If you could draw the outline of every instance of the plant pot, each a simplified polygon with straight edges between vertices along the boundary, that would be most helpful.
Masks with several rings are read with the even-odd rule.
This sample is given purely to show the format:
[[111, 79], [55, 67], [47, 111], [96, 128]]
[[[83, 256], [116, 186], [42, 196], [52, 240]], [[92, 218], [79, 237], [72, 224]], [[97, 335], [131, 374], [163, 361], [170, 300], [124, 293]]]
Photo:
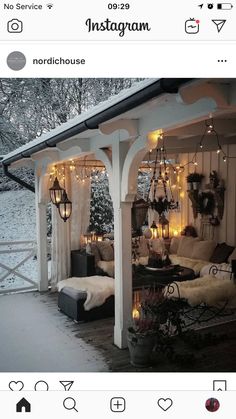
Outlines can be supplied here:
[[198, 190], [200, 187], [200, 182], [193, 182], [192, 184], [193, 190]]
[[187, 182], [187, 190], [189, 190], [187, 191], [192, 190], [192, 183], [191, 182]]
[[133, 366], [142, 368], [150, 366], [151, 360], [151, 354], [153, 349], [156, 342], [156, 334], [142, 335], [137, 333], [137, 334], [129, 331], [128, 330], [127, 335], [128, 346], [130, 354], [130, 362]]

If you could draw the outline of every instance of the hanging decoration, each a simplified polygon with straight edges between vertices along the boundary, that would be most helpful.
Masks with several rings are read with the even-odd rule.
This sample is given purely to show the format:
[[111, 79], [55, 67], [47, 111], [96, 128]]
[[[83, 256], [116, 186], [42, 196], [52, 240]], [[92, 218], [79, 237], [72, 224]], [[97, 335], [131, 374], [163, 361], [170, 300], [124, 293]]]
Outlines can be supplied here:
[[196, 144], [196, 148], [195, 153], [194, 153], [192, 158], [183, 166], [186, 166], [191, 165], [198, 166], [197, 158], [197, 154], [202, 151], [204, 151], [205, 141], [208, 135], [214, 135], [216, 139], [216, 153], [220, 155], [222, 155], [223, 161], [225, 162], [230, 158], [236, 158], [236, 157], [233, 157], [227, 156], [223, 149], [221, 144], [219, 135], [215, 128], [213, 119], [211, 118], [210, 120], [206, 120], [205, 123], [204, 131], [201, 138], [199, 143]]
[[224, 180], [220, 179], [216, 171], [213, 170], [209, 176], [209, 183], [205, 184], [204, 188], [191, 189], [187, 190], [190, 201], [192, 202], [193, 216], [195, 220], [199, 213], [203, 217], [207, 217], [210, 219], [208, 221], [214, 226], [218, 226], [223, 217], [224, 211], [224, 203], [225, 189]]
[[147, 198], [149, 203], [149, 208], [153, 211], [158, 212], [159, 220], [156, 224], [154, 213], [154, 220], [150, 228], [152, 232], [152, 239], [160, 237], [165, 239], [169, 238], [170, 230], [169, 221], [167, 215], [171, 212], [180, 212], [180, 207], [181, 187], [180, 175], [184, 170], [184, 168], [172, 158], [168, 158], [167, 151], [165, 147], [165, 143], [163, 134], [160, 134], [157, 144], [158, 145], [155, 151], [155, 159], [151, 161], [150, 154], [147, 166], [149, 169], [149, 177], [150, 179]]
[[[179, 165], [175, 166], [171, 164], [167, 157], [167, 153], [165, 148], [164, 139], [163, 135], [162, 135], [158, 144], [159, 147], [156, 150], [156, 155], [154, 164], [153, 175], [151, 179], [148, 196], [152, 190], [152, 198], [149, 197], [150, 207], [154, 210], [158, 212], [159, 216], [166, 212], [173, 210], [179, 210], [179, 197], [175, 199], [171, 182], [170, 171], [177, 176], [177, 183], [179, 180], [179, 174], [182, 169]], [[182, 189], [179, 185], [177, 189]]]
[[60, 217], [62, 218], [65, 223], [70, 217], [72, 212], [72, 203], [68, 198], [66, 191], [64, 189], [62, 199], [60, 203], [59, 204], [58, 209]]
[[49, 190], [51, 202], [58, 207], [60, 203], [62, 200], [63, 193], [64, 189], [61, 187], [59, 182], [57, 176], [55, 178], [52, 186]]
[[[65, 187], [65, 165], [63, 165], [61, 171], [59, 169], [57, 166], [54, 166], [53, 172], [49, 175], [51, 180], [53, 179], [53, 175], [55, 175], [52, 186], [49, 190], [51, 201], [57, 208], [60, 216], [63, 220], [65, 222], [70, 218], [72, 211], [72, 203], [69, 199], [66, 192]], [[64, 189], [63, 186], [62, 188], [58, 179], [59, 175], [61, 177], [61, 181], [63, 181], [64, 183]]]
[[[65, 188], [66, 172], [74, 176], [75, 180], [84, 185], [87, 179], [94, 179], [95, 181], [99, 178], [98, 174], [102, 172], [108, 177], [108, 175], [103, 164], [95, 160], [87, 160], [86, 158], [82, 160], [80, 159], [76, 160], [70, 159], [69, 161], [57, 164], [52, 167], [50, 174], [50, 181], [53, 183], [49, 190], [51, 202], [58, 208], [59, 215], [65, 223], [70, 217], [72, 212], [72, 203], [69, 198]], [[64, 184], [64, 187], [60, 186]]]

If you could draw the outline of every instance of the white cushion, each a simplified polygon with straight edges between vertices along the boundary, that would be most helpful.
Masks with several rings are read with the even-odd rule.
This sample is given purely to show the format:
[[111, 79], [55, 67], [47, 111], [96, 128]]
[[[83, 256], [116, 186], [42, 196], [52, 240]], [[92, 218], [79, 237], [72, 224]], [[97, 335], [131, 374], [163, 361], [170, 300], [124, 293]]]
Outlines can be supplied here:
[[197, 259], [209, 261], [212, 255], [215, 248], [216, 248], [216, 244], [214, 241], [206, 240], [202, 240], [204, 241], [193, 242], [192, 245], [192, 253], [190, 257], [193, 259]]
[[177, 254], [179, 245], [180, 243], [180, 237], [173, 237], [171, 238], [170, 247], [170, 251], [169, 249], [170, 254]]
[[[231, 277], [231, 265], [226, 263], [218, 264], [214, 264], [210, 263], [212, 264], [208, 264], [201, 268], [200, 275], [202, 277], [210, 274], [212, 276], [223, 279], [230, 279]], [[214, 272], [214, 269], [210, 269], [215, 266], [217, 267], [216, 272]], [[217, 271], [218, 268], [218, 273]], [[227, 271], [229, 272], [224, 272]]]
[[114, 261], [104, 261], [100, 260], [99, 262], [98, 260], [97, 266], [101, 269], [106, 273], [107, 273], [109, 277], [113, 277], [114, 279]]
[[198, 237], [194, 238], [194, 237], [183, 236], [180, 238], [179, 247], [178, 245], [177, 255], [180, 256], [188, 258], [192, 258], [192, 255], [193, 245], [196, 241], [200, 241]]

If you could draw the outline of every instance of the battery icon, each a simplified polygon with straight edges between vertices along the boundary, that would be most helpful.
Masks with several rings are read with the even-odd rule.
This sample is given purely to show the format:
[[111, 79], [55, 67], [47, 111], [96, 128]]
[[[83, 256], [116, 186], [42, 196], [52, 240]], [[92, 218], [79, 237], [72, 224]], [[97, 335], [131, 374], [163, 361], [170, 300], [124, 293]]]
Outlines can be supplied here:
[[218, 3], [217, 5], [217, 9], [222, 10], [231, 10], [233, 7], [234, 6], [230, 3]]

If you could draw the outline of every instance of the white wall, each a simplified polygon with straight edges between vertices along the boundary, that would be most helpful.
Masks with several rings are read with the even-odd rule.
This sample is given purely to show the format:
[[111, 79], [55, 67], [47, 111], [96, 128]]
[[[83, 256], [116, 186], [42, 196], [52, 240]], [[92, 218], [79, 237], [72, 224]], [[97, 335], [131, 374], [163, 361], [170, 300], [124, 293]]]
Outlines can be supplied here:
[[[209, 183], [209, 175], [212, 170], [216, 170], [220, 177], [224, 180], [226, 189], [225, 194], [225, 205], [224, 216], [219, 227], [216, 226], [215, 237], [219, 242], [225, 242], [230, 245], [236, 245], [236, 159], [229, 159], [225, 163], [222, 158], [222, 154], [217, 155], [216, 151], [205, 151], [197, 154], [197, 160], [198, 164], [197, 171], [204, 174], [205, 176], [203, 183]], [[188, 197], [186, 190], [186, 177], [188, 173], [194, 171], [194, 167], [192, 164], [185, 167], [183, 179], [183, 189], [185, 193], [185, 197], [182, 201], [181, 222], [182, 227], [188, 224], [194, 225], [199, 231], [200, 223], [200, 216], [199, 214], [197, 220], [194, 220], [191, 206], [191, 202]], [[222, 147], [224, 151], [227, 155], [236, 157], [236, 144], [228, 145]], [[180, 154], [179, 157], [181, 164], [185, 164], [192, 159], [194, 153], [186, 153], [184, 154]]]

